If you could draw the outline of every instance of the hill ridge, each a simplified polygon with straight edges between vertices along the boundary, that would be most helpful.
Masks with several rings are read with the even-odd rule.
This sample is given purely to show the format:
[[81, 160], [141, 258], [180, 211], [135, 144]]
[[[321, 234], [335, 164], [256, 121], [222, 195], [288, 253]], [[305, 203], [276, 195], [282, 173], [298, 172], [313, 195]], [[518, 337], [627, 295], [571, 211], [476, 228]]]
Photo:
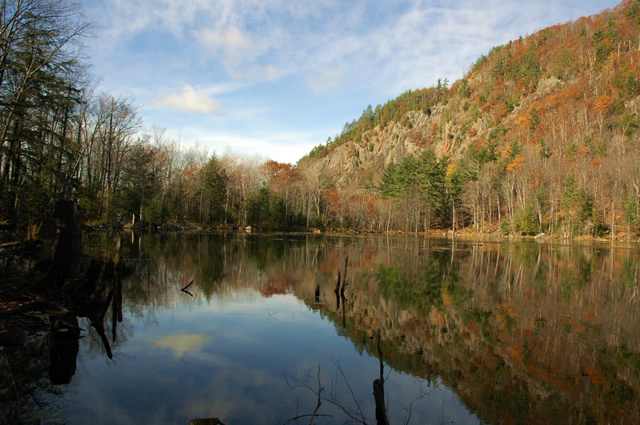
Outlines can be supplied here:
[[[539, 231], [588, 234], [613, 232], [616, 223], [638, 224], [639, 178], [634, 169], [640, 158], [637, 146], [637, 131], [640, 127], [637, 66], [640, 62], [640, 1], [625, 0], [616, 7], [592, 16], [553, 26], [494, 48], [476, 61], [465, 76], [451, 85], [445, 80], [430, 88], [406, 92], [384, 105], [367, 109], [358, 120], [346, 125], [343, 133], [300, 160], [299, 167], [325, 176], [326, 181], [345, 197], [372, 195], [385, 196], [378, 190], [385, 167], [400, 162], [409, 155], [417, 156], [427, 149], [458, 167], [475, 167], [473, 175], [467, 177], [462, 189], [467, 199], [448, 200], [459, 204], [458, 217], [449, 218], [465, 225], [479, 226], [478, 203], [468, 199], [472, 184], [494, 174], [492, 201], [503, 202], [492, 211], [484, 207], [487, 216], [508, 217], [508, 231], [535, 233]], [[573, 206], [563, 192], [567, 183], [576, 185], [581, 197]], [[514, 216], [518, 211], [539, 217], [526, 226], [518, 225]], [[490, 161], [478, 160], [477, 153], [493, 143], [495, 158]], [[385, 109], [396, 109], [393, 119], [385, 117]], [[547, 192], [545, 200], [536, 199], [541, 187]], [[628, 170], [630, 174], [614, 176], [614, 170]], [[445, 217], [439, 217], [442, 226], [450, 225]], [[570, 215], [574, 224], [565, 222]]]

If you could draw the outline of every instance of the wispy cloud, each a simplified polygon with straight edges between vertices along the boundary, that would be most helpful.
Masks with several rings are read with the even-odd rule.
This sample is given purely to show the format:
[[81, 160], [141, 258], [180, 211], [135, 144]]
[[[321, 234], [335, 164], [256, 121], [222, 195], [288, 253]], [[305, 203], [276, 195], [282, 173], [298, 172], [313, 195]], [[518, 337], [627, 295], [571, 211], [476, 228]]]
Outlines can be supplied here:
[[194, 31], [194, 36], [207, 52], [224, 64], [227, 72], [235, 78], [242, 78], [272, 80], [277, 79], [280, 73], [274, 65], [263, 65], [258, 63], [258, 59], [266, 55], [273, 46], [269, 39], [239, 28], [234, 25], [221, 30], [207, 28], [202, 30]]
[[356, 1], [350, 2], [287, 2], [280, 0], [215, 1], [193, 0], [186, 3], [169, 0], [140, 0], [134, 5], [126, 0], [116, 0], [110, 15], [109, 32], [116, 37], [130, 36], [146, 29], [171, 33], [182, 40], [195, 58], [220, 62], [233, 79], [272, 81], [287, 75], [298, 74], [307, 79], [309, 88], [318, 94], [339, 88], [341, 84], [366, 81], [372, 85], [397, 85], [424, 86], [432, 83], [438, 77], [460, 77], [464, 67], [492, 46], [543, 27], [561, 21], [583, 2], [576, 0], [566, 0], [559, 6], [557, 1], [524, 2], [517, 0], [490, 0], [481, 3], [468, 0], [446, 3], [434, 0], [379, 2]]
[[317, 94], [325, 94], [329, 92], [340, 85], [344, 77], [343, 73], [336, 69], [324, 66], [309, 74], [307, 81], [308, 85], [313, 92]]
[[191, 114], [212, 114], [221, 112], [222, 110], [221, 106], [208, 97], [198, 92], [190, 85], [184, 85], [182, 93], [178, 94], [174, 93], [164, 96], [155, 100], [153, 103], [168, 106], [172, 108], [184, 111]]

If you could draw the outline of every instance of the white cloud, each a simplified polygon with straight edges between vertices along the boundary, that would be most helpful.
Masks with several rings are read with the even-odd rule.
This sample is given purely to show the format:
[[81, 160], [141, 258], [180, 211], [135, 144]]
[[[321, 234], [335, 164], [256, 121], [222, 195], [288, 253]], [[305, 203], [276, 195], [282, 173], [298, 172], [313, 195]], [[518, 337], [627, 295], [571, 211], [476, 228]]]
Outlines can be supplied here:
[[153, 103], [164, 105], [193, 114], [211, 114], [221, 112], [222, 108], [214, 101], [208, 97], [199, 93], [190, 85], [184, 85], [182, 93], [178, 94], [173, 93], [155, 100]]

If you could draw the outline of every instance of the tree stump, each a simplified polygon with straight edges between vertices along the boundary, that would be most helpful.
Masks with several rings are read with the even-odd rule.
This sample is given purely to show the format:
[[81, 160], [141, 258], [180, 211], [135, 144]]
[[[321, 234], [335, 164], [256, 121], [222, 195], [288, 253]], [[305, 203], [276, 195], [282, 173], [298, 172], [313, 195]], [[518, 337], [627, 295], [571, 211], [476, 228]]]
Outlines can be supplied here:
[[80, 257], [82, 253], [82, 237], [80, 223], [80, 212], [78, 206], [74, 201], [60, 200], [56, 205], [54, 215], [56, 222], [56, 240], [51, 268], [49, 271], [49, 277], [55, 285], [61, 286], [68, 277], [72, 276], [77, 270]]

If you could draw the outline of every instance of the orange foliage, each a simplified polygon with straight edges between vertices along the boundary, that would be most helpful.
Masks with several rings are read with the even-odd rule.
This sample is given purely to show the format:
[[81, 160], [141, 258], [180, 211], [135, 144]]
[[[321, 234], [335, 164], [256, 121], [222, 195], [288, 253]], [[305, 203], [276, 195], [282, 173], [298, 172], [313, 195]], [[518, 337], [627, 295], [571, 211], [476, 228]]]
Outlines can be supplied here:
[[603, 95], [599, 96], [594, 107], [594, 111], [599, 112], [604, 112], [609, 110], [613, 102], [613, 100], [607, 95]]
[[368, 196], [364, 198], [366, 203], [366, 207], [365, 211], [368, 216], [371, 217], [375, 217], [375, 216], [377, 212], [377, 201], [375, 197], [376, 196]]
[[334, 214], [337, 214], [339, 210], [342, 198], [341, 194], [334, 188], [332, 186], [331, 188], [325, 189], [322, 194], [322, 200], [326, 203], [328, 211]]
[[578, 153], [582, 155], [583, 155], [587, 154], [591, 152], [591, 148], [589, 146], [581, 145], [580, 145], [578, 149]]
[[506, 170], [510, 172], [515, 172], [523, 168], [524, 164], [524, 158], [522, 157], [516, 157], [508, 166], [507, 164]]
[[594, 385], [600, 385], [604, 384], [604, 377], [602, 372], [599, 367], [598, 367], [594, 365], [586, 365], [585, 368], [586, 373], [589, 377], [590, 378], [590, 382]]
[[519, 317], [519, 313], [516, 312], [513, 307], [509, 307], [508, 306], [507, 311], [510, 317]]
[[301, 176], [300, 170], [296, 166], [289, 163], [280, 163], [276, 161], [270, 160], [265, 163], [264, 168], [265, 171], [269, 177], [278, 187], [282, 187], [293, 182], [293, 181], [298, 180]]
[[576, 100], [580, 99], [583, 95], [583, 94], [580, 89], [576, 86], [571, 86], [567, 91], [567, 95], [575, 100]]

